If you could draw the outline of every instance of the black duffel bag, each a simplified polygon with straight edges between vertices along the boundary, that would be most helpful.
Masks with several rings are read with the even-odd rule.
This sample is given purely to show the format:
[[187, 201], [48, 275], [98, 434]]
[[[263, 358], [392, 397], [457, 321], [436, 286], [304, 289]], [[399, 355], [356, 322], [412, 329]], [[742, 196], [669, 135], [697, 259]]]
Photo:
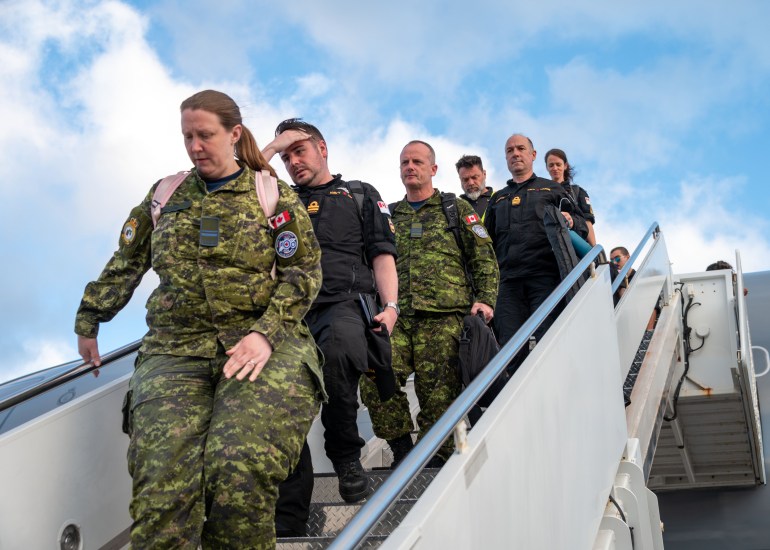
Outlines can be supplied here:
[[[485, 322], [483, 315], [480, 311], [477, 315], [466, 315], [463, 319], [463, 329], [460, 337], [458, 371], [458, 376], [464, 388], [468, 386], [498, 352], [500, 347], [491, 328]], [[504, 370], [477, 403], [482, 407], [487, 407], [502, 389], [509, 378]]]

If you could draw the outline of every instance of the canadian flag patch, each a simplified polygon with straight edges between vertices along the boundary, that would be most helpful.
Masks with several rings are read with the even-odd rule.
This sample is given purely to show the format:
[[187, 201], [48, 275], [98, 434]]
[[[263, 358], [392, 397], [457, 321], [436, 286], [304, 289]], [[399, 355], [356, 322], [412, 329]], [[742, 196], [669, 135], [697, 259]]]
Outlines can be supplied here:
[[377, 204], [382, 214], [390, 214], [389, 208], [388, 207], [386, 203], [382, 201], [378, 201]]
[[291, 215], [289, 211], [285, 211], [272, 218], [272, 219], [269, 223], [273, 230], [277, 229], [285, 225], [291, 221]]
[[471, 214], [465, 218], [466, 223], [469, 224], [479, 223], [479, 219], [477, 214]]

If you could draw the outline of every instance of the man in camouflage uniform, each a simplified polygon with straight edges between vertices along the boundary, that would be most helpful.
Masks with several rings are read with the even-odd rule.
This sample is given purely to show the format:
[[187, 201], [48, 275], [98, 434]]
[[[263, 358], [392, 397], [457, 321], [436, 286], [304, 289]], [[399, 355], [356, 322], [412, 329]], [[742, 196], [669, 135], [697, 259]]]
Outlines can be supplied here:
[[[446, 410], [461, 391], [461, 383], [456, 372], [463, 315], [482, 312], [487, 322], [492, 319], [499, 274], [491, 240], [470, 204], [460, 198], [456, 200], [460, 229], [465, 258], [448, 226], [440, 192], [433, 188], [432, 178], [436, 173], [435, 153], [428, 143], [413, 140], [405, 146], [400, 157], [401, 178], [406, 190], [406, 197], [395, 205], [392, 220], [396, 227], [397, 263], [401, 312], [391, 337], [393, 352], [393, 368], [400, 386], [404, 386], [409, 375], [414, 372], [415, 391], [420, 404], [418, 422], [421, 433], [426, 432]], [[406, 394], [398, 392], [390, 401], [383, 403], [367, 398], [375, 433], [388, 441], [394, 453], [394, 464], [400, 461], [411, 448], [412, 421]], [[452, 452], [451, 444], [446, 444], [432, 461], [433, 465], [441, 465]], [[472, 278], [476, 289], [475, 297], [465, 267]]]
[[[127, 303], [145, 272], [152, 266], [161, 281], [147, 301], [148, 333], [144, 336], [131, 382], [129, 468], [133, 481], [131, 541], [134, 548], [260, 548], [275, 548], [273, 515], [278, 485], [298, 461], [302, 444], [324, 394], [315, 347], [308, 329], [301, 322], [321, 286], [320, 252], [308, 215], [291, 188], [279, 181], [278, 215], [270, 227], [255, 192], [255, 172], [245, 165], [240, 171], [215, 183], [202, 178], [196, 167], [183, 181], [164, 208], [154, 231], [150, 214], [155, 186], [130, 214], [121, 234], [118, 249], [97, 280], [88, 284], [77, 314], [75, 332], [92, 345], [92, 353], [81, 352], [85, 359], [100, 363], [95, 341], [100, 323], [111, 320]], [[262, 371], [234, 376], [227, 363], [240, 356], [239, 347], [255, 335], [268, 341], [273, 350]], [[271, 279], [271, 268], [277, 260], [277, 276]]]

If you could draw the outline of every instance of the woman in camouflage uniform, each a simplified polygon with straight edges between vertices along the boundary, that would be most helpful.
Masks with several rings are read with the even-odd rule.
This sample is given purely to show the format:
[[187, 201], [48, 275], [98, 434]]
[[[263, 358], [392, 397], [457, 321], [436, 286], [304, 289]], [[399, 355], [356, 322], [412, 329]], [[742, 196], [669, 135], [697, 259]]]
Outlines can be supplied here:
[[[147, 301], [148, 333], [144, 336], [131, 382], [128, 463], [133, 482], [131, 542], [134, 548], [274, 548], [274, 511], [278, 485], [297, 462], [303, 442], [323, 395], [314, 343], [302, 320], [321, 287], [320, 250], [307, 214], [294, 193], [283, 181], [278, 182], [277, 216], [268, 221], [254, 188], [261, 169], [274, 173], [258, 150], [253, 135], [243, 124], [238, 106], [226, 94], [206, 89], [181, 104], [182, 133], [193, 167], [162, 209], [155, 228], [150, 213], [157, 183], [127, 218], [117, 250], [98, 279], [88, 284], [76, 318], [79, 351], [84, 360], [101, 364], [96, 339], [99, 323], [108, 321], [126, 305], [145, 272], [152, 267], [161, 281]], [[270, 277], [274, 262], [277, 275]]]

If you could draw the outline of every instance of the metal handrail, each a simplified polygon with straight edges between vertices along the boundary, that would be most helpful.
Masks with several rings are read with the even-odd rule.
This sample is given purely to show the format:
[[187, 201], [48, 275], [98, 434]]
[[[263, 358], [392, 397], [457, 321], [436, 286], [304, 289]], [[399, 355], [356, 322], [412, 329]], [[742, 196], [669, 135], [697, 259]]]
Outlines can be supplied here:
[[566, 295], [587, 269], [593, 269], [593, 262], [604, 250], [600, 244], [591, 249], [488, 364], [483, 370], [449, 407], [434, 425], [420, 440], [415, 447], [369, 499], [329, 546], [330, 550], [350, 549], [364, 539], [378, 520], [398, 498], [412, 480], [452, 433], [455, 428], [495, 381], [518, 351], [529, 342], [529, 338]]
[[747, 343], [749, 342], [748, 333], [748, 325], [747, 310], [743, 293], [744, 286], [742, 264], [739, 250], [735, 250], [736, 258], [736, 279], [734, 292], [736, 297], [735, 304], [738, 328], [738, 342], [740, 355], [741, 365], [744, 369], [749, 369], [749, 365], [753, 371], [753, 364], [750, 365], [749, 357], [751, 353], [751, 346]]
[[0, 401], [0, 412], [15, 406], [27, 400], [66, 383], [74, 379], [98, 369], [103, 368], [112, 362], [122, 358], [138, 350], [142, 340], [138, 340], [101, 356], [101, 366], [97, 367], [90, 362], [86, 363], [81, 363], [70, 369], [48, 380], [46, 380], [32, 387], [18, 392]]
[[627, 262], [619, 272], [615, 280], [612, 284], [612, 291], [613, 295], [617, 292], [636, 260], [641, 254], [643, 248], [651, 236], [656, 239], [657, 239], [660, 232], [660, 228], [658, 222], [653, 222], [642, 238]]

